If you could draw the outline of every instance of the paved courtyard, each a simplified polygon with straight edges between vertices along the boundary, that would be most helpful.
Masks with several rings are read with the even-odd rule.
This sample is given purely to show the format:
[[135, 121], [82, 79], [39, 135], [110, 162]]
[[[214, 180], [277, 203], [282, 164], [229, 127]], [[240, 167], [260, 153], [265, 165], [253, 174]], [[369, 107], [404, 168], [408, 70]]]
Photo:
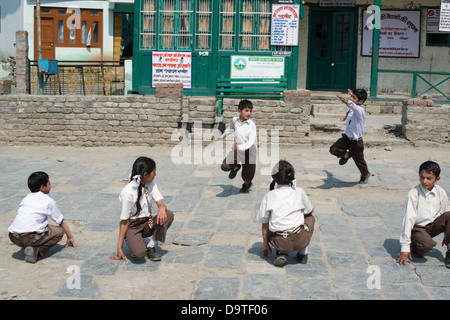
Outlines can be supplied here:
[[[274, 252], [268, 257], [261, 256], [261, 225], [253, 220], [261, 199], [268, 190], [267, 181], [269, 177], [262, 174], [259, 166], [250, 194], [239, 194], [242, 181], [239, 174], [233, 181], [215, 164], [175, 164], [171, 157], [172, 147], [122, 147], [92, 148], [0, 145], [0, 248], [0, 299], [172, 299], [177, 300], [232, 299], [282, 299], [344, 300], [363, 299], [419, 299], [432, 300], [447, 299], [450, 295], [450, 270], [444, 267], [445, 247], [441, 246], [442, 236], [437, 238], [438, 245], [424, 258], [414, 257], [411, 262], [400, 266], [395, 262], [400, 249], [399, 240], [403, 211], [403, 204], [407, 191], [418, 183], [418, 167], [425, 160], [435, 160], [441, 165], [442, 173], [439, 183], [450, 195], [450, 149], [446, 146], [435, 148], [393, 147], [391, 151], [381, 148], [366, 148], [366, 157], [372, 176], [367, 185], [358, 185], [359, 173], [351, 160], [344, 166], [339, 166], [336, 158], [330, 155], [326, 146], [280, 148], [279, 157], [289, 161], [295, 166], [297, 182], [308, 194], [315, 208], [316, 224], [309, 251], [309, 262], [305, 265], [297, 263], [294, 253], [289, 256], [287, 266], [283, 268], [273, 266]], [[175, 213], [175, 220], [168, 232], [168, 240], [158, 249], [162, 256], [161, 262], [137, 261], [128, 256], [128, 261], [113, 261], [108, 258], [116, 253], [120, 210], [119, 193], [127, 182], [133, 160], [142, 155], [152, 157], [157, 163], [157, 182], [168, 208]], [[19, 203], [28, 192], [26, 181], [29, 174], [38, 170], [49, 172], [52, 185], [50, 196], [56, 200], [80, 247], [64, 247], [66, 237], [35, 265], [24, 262], [24, 251], [10, 242], [7, 231], [16, 214]]]

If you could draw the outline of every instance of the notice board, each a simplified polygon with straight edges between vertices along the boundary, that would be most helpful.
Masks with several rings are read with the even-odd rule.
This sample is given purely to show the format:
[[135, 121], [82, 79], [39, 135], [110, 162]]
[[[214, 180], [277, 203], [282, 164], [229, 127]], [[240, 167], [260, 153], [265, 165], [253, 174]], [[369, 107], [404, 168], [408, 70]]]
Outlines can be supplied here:
[[[420, 30], [421, 12], [413, 10], [404, 11], [390, 10], [381, 10], [381, 21], [379, 53], [380, 57], [418, 58], [420, 55]], [[362, 56], [372, 56], [373, 30], [368, 25], [368, 20], [370, 23], [374, 13], [363, 11]]]

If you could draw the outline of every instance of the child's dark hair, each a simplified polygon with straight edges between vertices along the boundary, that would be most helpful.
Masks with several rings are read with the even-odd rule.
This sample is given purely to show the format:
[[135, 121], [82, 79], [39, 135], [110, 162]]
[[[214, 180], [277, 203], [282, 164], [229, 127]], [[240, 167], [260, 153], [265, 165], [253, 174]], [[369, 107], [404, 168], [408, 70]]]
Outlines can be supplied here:
[[248, 108], [252, 110], [253, 109], [253, 105], [251, 101], [244, 99], [239, 102], [238, 109], [240, 110], [244, 110], [242, 109]]
[[[141, 180], [145, 172], [149, 173], [153, 171], [156, 167], [156, 163], [151, 159], [147, 157], [140, 157], [135, 160], [135, 161], [132, 168], [131, 174], [130, 181], [137, 175], [141, 175]], [[141, 186], [138, 186], [138, 196], [136, 202], [136, 206], [137, 210], [135, 215], [138, 215], [142, 209], [140, 203], [140, 199], [142, 195], [142, 190]]]
[[41, 186], [45, 186], [47, 185], [49, 181], [49, 177], [47, 173], [40, 171], [36, 171], [38, 172], [34, 172], [29, 176], [28, 181], [28, 187], [30, 191], [34, 193], [40, 191]]
[[270, 185], [270, 190], [273, 190], [276, 182], [279, 185], [291, 185], [292, 187], [292, 181], [296, 180], [295, 179], [295, 170], [293, 166], [288, 162], [284, 160], [280, 160], [276, 166], [274, 168], [272, 172], [272, 176], [273, 180]]
[[363, 102], [364, 103], [367, 99], [368, 94], [367, 93], [365, 89], [355, 89], [353, 92], [357, 98], [358, 100], [362, 100]]
[[419, 173], [423, 171], [423, 170], [427, 172], [428, 173], [433, 173], [437, 179], [440, 175], [440, 171], [441, 171], [439, 164], [438, 166], [438, 163], [431, 161], [426, 161], [420, 165], [419, 172]]

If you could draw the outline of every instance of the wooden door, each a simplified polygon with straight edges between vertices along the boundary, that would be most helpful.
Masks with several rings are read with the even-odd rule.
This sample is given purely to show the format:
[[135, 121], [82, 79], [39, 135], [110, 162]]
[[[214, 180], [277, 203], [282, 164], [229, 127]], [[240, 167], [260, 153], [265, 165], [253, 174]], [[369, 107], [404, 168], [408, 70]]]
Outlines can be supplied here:
[[[41, 17], [41, 32], [42, 54], [42, 59], [55, 59], [55, 49], [54, 44], [55, 40], [55, 36], [54, 19], [49, 17]], [[37, 25], [35, 31], [35, 60], [39, 59], [38, 54], [38, 44]]]

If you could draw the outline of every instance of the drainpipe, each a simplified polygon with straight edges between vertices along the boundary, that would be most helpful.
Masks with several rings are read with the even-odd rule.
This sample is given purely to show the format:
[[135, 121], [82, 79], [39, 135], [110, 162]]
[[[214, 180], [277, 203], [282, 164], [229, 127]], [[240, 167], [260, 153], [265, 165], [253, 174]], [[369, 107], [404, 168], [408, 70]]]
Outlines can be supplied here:
[[379, 48], [380, 40], [381, 8], [382, 0], [374, 0], [374, 4], [375, 8], [374, 9], [375, 21], [373, 31], [372, 54], [371, 78], [370, 89], [370, 98], [377, 98], [378, 82], [378, 68]]

